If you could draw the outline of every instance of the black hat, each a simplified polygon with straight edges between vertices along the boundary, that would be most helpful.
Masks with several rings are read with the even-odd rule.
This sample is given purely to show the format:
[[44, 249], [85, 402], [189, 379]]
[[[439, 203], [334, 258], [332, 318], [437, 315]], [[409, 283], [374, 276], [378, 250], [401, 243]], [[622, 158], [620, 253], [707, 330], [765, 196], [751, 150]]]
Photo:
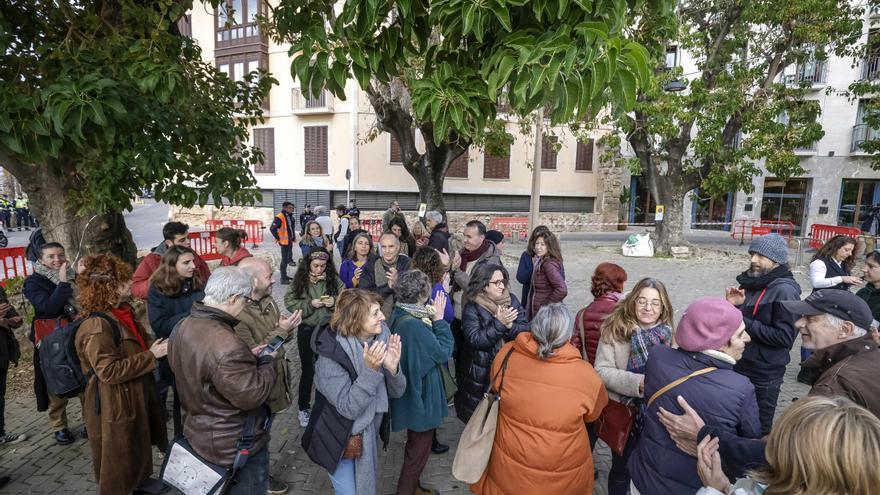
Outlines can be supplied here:
[[796, 315], [813, 315], [828, 314], [846, 321], [851, 322], [860, 328], [867, 330], [872, 326], [873, 318], [870, 308], [864, 300], [849, 291], [834, 289], [823, 289], [815, 292], [802, 301], [786, 301], [781, 303], [787, 310]]
[[504, 241], [504, 234], [497, 230], [488, 230], [486, 233], [486, 238], [491, 241], [496, 245]]

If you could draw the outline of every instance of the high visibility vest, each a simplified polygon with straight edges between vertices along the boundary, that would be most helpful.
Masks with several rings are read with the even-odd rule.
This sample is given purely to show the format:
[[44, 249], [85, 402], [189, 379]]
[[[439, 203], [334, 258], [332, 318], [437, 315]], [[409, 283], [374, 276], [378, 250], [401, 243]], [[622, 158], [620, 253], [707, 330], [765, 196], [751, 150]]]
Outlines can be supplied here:
[[289, 236], [289, 232], [288, 228], [286, 215], [282, 212], [275, 216], [280, 220], [281, 224], [278, 230], [278, 234], [279, 238], [277, 242], [280, 245], [286, 246], [290, 243]]

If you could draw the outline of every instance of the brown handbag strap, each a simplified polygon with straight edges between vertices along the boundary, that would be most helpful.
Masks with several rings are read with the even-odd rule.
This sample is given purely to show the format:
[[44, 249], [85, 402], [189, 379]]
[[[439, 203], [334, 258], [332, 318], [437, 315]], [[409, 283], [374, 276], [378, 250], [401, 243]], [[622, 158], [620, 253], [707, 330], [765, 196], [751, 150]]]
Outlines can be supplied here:
[[576, 324], [579, 334], [581, 345], [580, 351], [583, 360], [588, 361], [588, 355], [586, 351], [586, 344], [584, 328], [583, 319], [583, 313], [585, 310], [585, 308], [577, 313], [576, 318]]
[[501, 369], [498, 371], [490, 382], [489, 389], [497, 378], [499, 373], [501, 374], [501, 380], [496, 394], [500, 399], [500, 395], [503, 388], [503, 385], [509, 360], [511, 356], [514, 351], [514, 347], [512, 345], [511, 347], [503, 359]]
[[668, 384], [653, 394], [647, 403], [647, 407], [650, 407], [655, 400], [671, 389], [685, 382], [691, 378], [712, 372], [718, 369], [715, 367], [708, 367], [693, 372], [686, 376], [678, 379]]

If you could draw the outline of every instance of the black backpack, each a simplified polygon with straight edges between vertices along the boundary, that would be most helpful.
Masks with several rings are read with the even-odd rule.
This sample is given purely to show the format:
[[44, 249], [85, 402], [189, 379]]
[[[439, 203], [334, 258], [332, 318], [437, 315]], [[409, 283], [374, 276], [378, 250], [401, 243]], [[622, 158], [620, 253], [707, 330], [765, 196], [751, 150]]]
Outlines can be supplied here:
[[112, 328], [114, 344], [119, 347], [121, 339], [120, 330], [115, 320], [106, 314], [94, 311], [88, 318], [78, 319], [63, 325], [61, 318], [57, 319], [55, 330], [43, 337], [39, 344], [40, 366], [49, 392], [54, 395], [66, 398], [74, 397], [83, 392], [95, 370], [90, 370], [87, 374], [83, 374], [81, 365], [75, 347], [75, 341], [77, 330], [81, 324], [91, 318], [98, 317], [102, 318], [109, 322]]

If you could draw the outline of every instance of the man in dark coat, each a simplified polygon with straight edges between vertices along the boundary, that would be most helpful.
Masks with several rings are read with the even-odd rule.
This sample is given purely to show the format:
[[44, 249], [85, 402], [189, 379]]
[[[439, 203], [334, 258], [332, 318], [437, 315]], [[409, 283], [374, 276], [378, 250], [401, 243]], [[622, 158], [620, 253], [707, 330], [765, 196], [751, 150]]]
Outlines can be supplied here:
[[760, 414], [762, 434], [767, 435], [770, 431], [786, 366], [790, 360], [790, 352], [797, 333], [794, 323], [795, 319], [782, 303], [800, 300], [801, 288], [795, 280], [788, 266], [788, 243], [776, 233], [756, 238], [749, 247], [751, 262], [750, 269], [737, 276], [738, 288], [727, 288], [726, 299], [741, 310], [747, 333], [751, 339], [742, 358], [736, 363], [735, 370], [749, 378], [754, 386]]
[[280, 247], [281, 253], [280, 272], [281, 284], [289, 284], [289, 278], [287, 270], [288, 265], [296, 266], [292, 253], [292, 248], [296, 241], [295, 206], [293, 203], [285, 201], [282, 206], [282, 211], [274, 218], [270, 228], [270, 232], [273, 236]]
[[11, 363], [17, 366], [20, 356], [20, 352], [14, 331], [24, 323], [22, 318], [9, 302], [5, 290], [0, 286], [0, 445], [17, 443], [27, 439], [27, 435], [7, 432], [5, 428], [5, 400], [8, 369]]
[[448, 230], [447, 224], [443, 222], [443, 215], [438, 211], [428, 211], [425, 216], [426, 229], [430, 232], [430, 237], [428, 242], [428, 246], [440, 251], [444, 250], [449, 251], [449, 239], [451, 235]]
[[386, 317], [390, 317], [395, 304], [394, 289], [399, 275], [410, 268], [410, 257], [400, 254], [400, 241], [393, 233], [384, 233], [379, 240], [382, 256], [371, 256], [364, 266], [358, 288], [376, 293], [384, 299], [382, 310]]

